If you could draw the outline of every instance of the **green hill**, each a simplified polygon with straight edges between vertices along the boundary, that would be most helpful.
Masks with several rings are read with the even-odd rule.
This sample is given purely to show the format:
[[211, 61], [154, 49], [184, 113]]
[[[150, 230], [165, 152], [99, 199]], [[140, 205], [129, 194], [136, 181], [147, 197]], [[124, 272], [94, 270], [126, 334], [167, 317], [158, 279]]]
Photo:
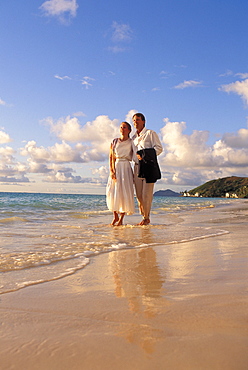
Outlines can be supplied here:
[[216, 180], [212, 180], [187, 192], [184, 194], [190, 196], [213, 197], [221, 197], [244, 198], [248, 198], [248, 177], [237, 177], [233, 176], [231, 177], [221, 178]]

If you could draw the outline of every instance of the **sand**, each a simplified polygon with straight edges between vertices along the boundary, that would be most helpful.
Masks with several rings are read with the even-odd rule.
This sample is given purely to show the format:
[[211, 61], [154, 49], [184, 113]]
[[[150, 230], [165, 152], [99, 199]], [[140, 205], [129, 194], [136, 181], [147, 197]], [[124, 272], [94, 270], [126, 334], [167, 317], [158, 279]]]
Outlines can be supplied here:
[[[248, 203], [244, 201], [231, 210], [206, 210], [201, 213], [201, 223], [212, 228], [227, 230], [227, 234], [183, 243], [129, 250], [122, 250], [100, 255], [92, 259], [89, 265], [75, 274], [59, 280], [33, 286], [0, 296], [1, 324], [0, 355], [0, 369], [34, 370], [39, 369], [60, 370], [87, 369], [135, 369], [139, 370], [168, 369], [184, 370], [215, 369], [248, 370], [248, 241]], [[195, 224], [200, 220], [196, 213], [188, 214], [188, 220]]]

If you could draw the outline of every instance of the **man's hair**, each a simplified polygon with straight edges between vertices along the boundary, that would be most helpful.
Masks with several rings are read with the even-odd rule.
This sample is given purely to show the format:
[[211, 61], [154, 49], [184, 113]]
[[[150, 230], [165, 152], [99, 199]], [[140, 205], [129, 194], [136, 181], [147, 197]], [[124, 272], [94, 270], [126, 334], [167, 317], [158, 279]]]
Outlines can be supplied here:
[[141, 120], [145, 122], [146, 120], [145, 121], [145, 116], [141, 113], [135, 113], [132, 118], [134, 118], [136, 116], [141, 118]]

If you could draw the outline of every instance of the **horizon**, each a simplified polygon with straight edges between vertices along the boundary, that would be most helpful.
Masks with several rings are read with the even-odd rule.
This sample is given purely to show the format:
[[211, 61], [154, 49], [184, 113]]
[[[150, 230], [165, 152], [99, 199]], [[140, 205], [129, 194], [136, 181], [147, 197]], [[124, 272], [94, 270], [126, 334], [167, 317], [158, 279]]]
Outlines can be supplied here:
[[[89, 195], [96, 196], [94, 195], [106, 196], [106, 194], [92, 193], [78, 193], [80, 192], [74, 193], [68, 193], [48, 192], [38, 192], [32, 191], [34, 192], [22, 191], [0, 191], [0, 193], [12, 193], [31, 194], [42, 194], [61, 195]], [[188, 192], [194, 190], [196, 187], [192, 189], [186, 189], [182, 191], [176, 191], [169, 188], [165, 189], [163, 189], [155, 190], [153, 194], [160, 192], [169, 191], [179, 194], [183, 194], [186, 192]], [[248, 178], [247, 176], [245, 177], [234, 176], [231, 176], [227, 177], [215, 179], [210, 180], [204, 183], [197, 186], [198, 187], [202, 186], [209, 182], [214, 181], [235, 177], [240, 178]], [[136, 197], [136, 196], [134, 193], [134, 197]]]

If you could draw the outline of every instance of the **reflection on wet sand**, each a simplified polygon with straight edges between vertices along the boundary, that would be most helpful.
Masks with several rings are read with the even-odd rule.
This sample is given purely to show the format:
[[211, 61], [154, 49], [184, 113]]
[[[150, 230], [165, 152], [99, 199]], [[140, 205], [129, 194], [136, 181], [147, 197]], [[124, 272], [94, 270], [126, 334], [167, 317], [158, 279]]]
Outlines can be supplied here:
[[160, 225], [155, 227], [153, 226], [146, 226], [142, 227], [138, 226], [126, 225], [126, 226], [115, 228], [111, 228], [110, 233], [108, 236], [113, 242], [120, 243], [124, 243], [128, 246], [132, 247], [139, 246], [148, 246], [164, 243], [164, 236], [166, 225]]
[[161, 274], [156, 258], [156, 251], [152, 248], [143, 248], [131, 252], [127, 250], [120, 252], [111, 253], [109, 257], [109, 264], [115, 283], [115, 293], [118, 298], [126, 298], [128, 302], [128, 309], [132, 312], [134, 320], [133, 324], [127, 323], [122, 323], [118, 335], [122, 336], [129, 342], [140, 346], [148, 354], [154, 352], [154, 344], [162, 337], [160, 330], [153, 328], [151, 320], [159, 313], [159, 307], [164, 306], [165, 302], [163, 287], [165, 279]]

